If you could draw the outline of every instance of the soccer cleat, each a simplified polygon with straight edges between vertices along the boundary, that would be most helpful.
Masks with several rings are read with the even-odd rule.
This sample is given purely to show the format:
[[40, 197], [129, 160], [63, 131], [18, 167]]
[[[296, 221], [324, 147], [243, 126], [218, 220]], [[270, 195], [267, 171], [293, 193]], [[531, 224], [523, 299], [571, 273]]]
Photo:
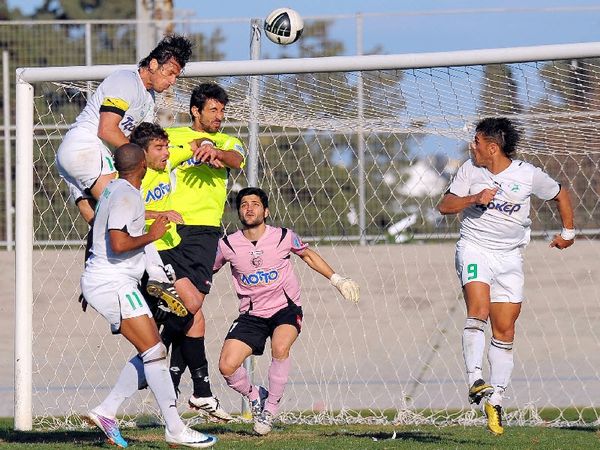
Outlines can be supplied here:
[[177, 448], [178, 446], [182, 446], [196, 448], [207, 448], [211, 447], [219, 440], [214, 436], [202, 433], [188, 427], [185, 427], [178, 435], [172, 435], [165, 427], [165, 439], [171, 448]]
[[491, 394], [493, 391], [493, 387], [490, 385], [485, 383], [484, 379], [477, 379], [470, 388], [468, 394], [469, 401], [472, 405], [473, 403], [480, 404], [481, 400], [486, 396]]
[[201, 411], [218, 420], [227, 422], [233, 420], [233, 417], [229, 414], [222, 408], [221, 408], [219, 400], [215, 397], [195, 397], [193, 394], [189, 399], [188, 403], [191, 408]]
[[149, 294], [163, 300], [174, 314], [180, 317], [185, 317], [188, 313], [187, 309], [172, 284], [161, 282], [154, 280], [149, 280], [146, 289]]
[[263, 411], [265, 403], [269, 393], [265, 387], [261, 386], [254, 386], [258, 389], [259, 397], [258, 399], [250, 402], [250, 406], [253, 420], [255, 421], [259, 418]]
[[498, 436], [504, 434], [504, 429], [502, 425], [502, 407], [499, 405], [493, 405], [487, 401], [484, 404], [484, 411], [486, 415], [487, 419], [487, 427], [489, 431], [493, 434]]
[[98, 414], [92, 411], [87, 414], [86, 420], [92, 423], [102, 430], [110, 442], [112, 444], [118, 447], [127, 448], [128, 444], [121, 435], [116, 420]]
[[254, 425], [254, 430], [257, 434], [261, 435], [265, 435], [269, 433], [272, 429], [273, 425], [274, 417], [269, 411], [263, 410], [259, 417], [255, 420]]

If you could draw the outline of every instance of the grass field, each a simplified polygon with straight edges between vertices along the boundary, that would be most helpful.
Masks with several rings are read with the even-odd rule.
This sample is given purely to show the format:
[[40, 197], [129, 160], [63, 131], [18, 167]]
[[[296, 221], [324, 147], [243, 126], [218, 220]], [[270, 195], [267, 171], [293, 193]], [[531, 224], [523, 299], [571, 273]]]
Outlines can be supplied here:
[[[388, 449], [453, 449], [470, 450], [493, 449], [588, 450], [600, 447], [600, 434], [596, 428], [579, 427], [565, 428], [530, 427], [507, 427], [504, 435], [500, 437], [493, 436], [480, 427], [465, 427], [459, 426], [437, 427], [433, 426], [349, 425], [322, 426], [308, 425], [277, 425], [271, 434], [261, 437], [254, 435], [250, 424], [216, 425], [210, 424], [197, 427], [199, 430], [217, 435], [220, 440], [214, 448], [242, 450], [251, 449], [293, 450], [307, 449], [311, 450]], [[12, 419], [0, 419], [0, 449], [51, 449], [114, 448], [107, 443], [100, 432], [94, 430], [82, 431], [16, 432], [12, 429]], [[123, 429], [123, 434], [132, 449], [167, 449], [162, 428]]]

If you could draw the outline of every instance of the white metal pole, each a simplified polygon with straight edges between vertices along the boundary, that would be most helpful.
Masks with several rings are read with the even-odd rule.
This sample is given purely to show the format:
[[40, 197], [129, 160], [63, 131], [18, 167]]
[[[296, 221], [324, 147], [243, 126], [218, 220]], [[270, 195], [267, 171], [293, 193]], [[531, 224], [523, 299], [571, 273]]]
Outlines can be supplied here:
[[155, 2], [151, 2], [142, 0], [136, 0], [136, 62], [138, 62], [149, 54], [152, 50], [156, 42], [156, 38], [153, 24], [152, 23], [152, 9]]
[[[85, 66], [92, 66], [92, 40], [91, 36], [92, 32], [92, 26], [90, 22], [85, 23]], [[92, 86], [91, 82], [87, 82], [87, 99], [89, 100], [93, 92]]]
[[[248, 186], [258, 187], [258, 159], [259, 137], [258, 106], [259, 108], [259, 79], [257, 75], [251, 78], [249, 87], [250, 107], [250, 119], [248, 129], [249, 134], [248, 139], [248, 156], [246, 168], [246, 174]], [[259, 19], [252, 19], [251, 24], [250, 55], [251, 60], [259, 60], [261, 51], [261, 25], [262, 21]], [[254, 356], [249, 356], [244, 362], [244, 367], [247, 371], [250, 382], [254, 385]], [[242, 416], [248, 418], [252, 417], [249, 403], [246, 397], [242, 397]]]
[[15, 300], [15, 391], [14, 404], [15, 430], [25, 431], [32, 429], [32, 322], [33, 282], [32, 256], [33, 246], [33, 86], [17, 78], [16, 85], [16, 221]]
[[[365, 159], [366, 148], [364, 134], [364, 83], [362, 74], [359, 70], [357, 81], [357, 99], [358, 127], [357, 139], [358, 143], [358, 178], [359, 186], [358, 211], [360, 242], [361, 247], [366, 245], [366, 182]], [[356, 18], [356, 51], [358, 56], [363, 55], [363, 28], [364, 20], [362, 14], [357, 13]]]
[[14, 215], [12, 200], [12, 164], [11, 151], [10, 114], [10, 89], [9, 66], [9, 52], [4, 50], [2, 55], [3, 67], [3, 100], [4, 132], [4, 177], [5, 199], [5, 214], [6, 248], [9, 252], [13, 250], [13, 213]]
[[[307, 73], [429, 68], [438, 67], [452, 67], [469, 65], [504, 64], [534, 61], [594, 58], [600, 56], [600, 42], [568, 44], [477, 50], [391, 55], [336, 56], [328, 57], [277, 59], [264, 59], [253, 61], [238, 61], [194, 62], [186, 64], [185, 77], [205, 77]], [[135, 70], [136, 65], [98, 65], [89, 67], [81, 66], [22, 68], [20, 73], [23, 80], [30, 82], [43, 81], [75, 81], [102, 80], [116, 70], [124, 69]]]
[[[259, 136], [258, 107], [259, 109], [259, 76], [253, 76], [250, 81], [249, 91], [250, 101], [250, 112], [248, 153], [247, 170], [247, 180], [249, 186], [258, 186], [258, 158]], [[261, 19], [252, 19], [251, 26], [251, 37], [250, 54], [251, 60], [259, 60], [261, 55]]]

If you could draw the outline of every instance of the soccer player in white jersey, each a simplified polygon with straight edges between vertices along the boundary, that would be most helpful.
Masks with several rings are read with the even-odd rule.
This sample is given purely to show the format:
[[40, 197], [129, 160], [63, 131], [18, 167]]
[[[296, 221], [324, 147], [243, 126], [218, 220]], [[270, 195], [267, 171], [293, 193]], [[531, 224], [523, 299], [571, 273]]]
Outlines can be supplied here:
[[[299, 283], [294, 273], [290, 257], [292, 253], [298, 255], [309, 267], [329, 279], [347, 300], [359, 302], [359, 287], [357, 283], [334, 272], [327, 262], [305, 244], [292, 230], [266, 225], [265, 220], [269, 217], [268, 196], [260, 188], [243, 188], [236, 197], [236, 205], [243, 228], [219, 241], [214, 270], [217, 271], [229, 261], [235, 289], [240, 302], [239, 309], [240, 314], [230, 328], [222, 348], [219, 364], [220, 371], [229, 386], [249, 400], [254, 421], [254, 431], [262, 435], [269, 433], [287, 382], [291, 364], [289, 352], [300, 332], [303, 317]], [[263, 386], [252, 386], [242, 362], [251, 355], [262, 355], [267, 338], [271, 338], [272, 359], [268, 372], [269, 385], [268, 392]]]
[[[108, 76], [98, 87], [65, 136], [57, 152], [56, 161], [59, 173], [65, 180], [83, 218], [91, 225], [93, 220], [95, 203], [110, 180], [114, 179], [116, 175], [111, 150], [129, 142], [129, 134], [141, 121], [154, 121], [154, 94], [163, 92], [174, 84], [191, 56], [192, 42], [181, 36], [173, 35], [163, 38], [145, 59], [140, 60], [138, 70], [119, 70]], [[176, 303], [180, 301], [169, 292], [169, 280], [163, 272], [162, 263], [156, 251], [149, 247], [146, 252], [147, 268], [155, 287], [168, 302]], [[88, 249], [91, 244], [88, 237]]]
[[119, 70], [108, 76], [98, 87], [65, 136], [58, 150], [56, 159], [59, 172], [64, 179], [85, 220], [90, 223], [94, 215], [94, 200], [98, 199], [108, 182], [115, 177], [115, 169], [112, 158], [111, 150], [129, 142], [128, 137], [135, 126], [144, 121], [154, 122], [154, 94], [163, 92], [176, 83], [177, 79], [191, 56], [191, 42], [182, 36], [172, 35], [161, 40], [148, 56], [139, 62], [138, 70]]
[[[145, 152], [136, 144], [125, 144], [115, 151], [115, 165], [119, 178], [111, 181], [102, 193], [97, 206], [93, 229], [94, 238], [90, 256], [81, 279], [81, 288], [89, 304], [108, 320], [113, 334], [120, 333], [135, 346], [138, 354], [125, 365], [111, 396], [116, 397], [119, 384], [137, 383], [141, 376], [153, 392], [166, 424], [165, 438], [168, 443], [197, 448], [205, 448], [214, 445], [217, 439], [187, 427], [180, 418], [176, 408], [176, 397], [169, 373], [166, 359], [167, 352], [147, 304], [137, 287], [145, 268], [144, 248], [150, 243], [160, 238], [169, 228], [167, 215], [159, 215], [145, 234], [145, 210], [139, 189], [146, 170]], [[118, 411], [105, 401], [88, 413], [88, 417], [102, 430], [113, 444], [123, 448], [129, 445], [121, 436], [115, 417]]]
[[[496, 435], [502, 434], [502, 398], [510, 380], [513, 367], [513, 344], [516, 321], [521, 310], [524, 281], [521, 250], [530, 241], [530, 198], [532, 194], [543, 200], [555, 202], [562, 222], [562, 232], [553, 238], [549, 247], [565, 249], [573, 245], [575, 236], [573, 211], [568, 191], [543, 171], [528, 163], [513, 158], [520, 136], [511, 121], [505, 118], [486, 118], [477, 123], [474, 141], [470, 146], [471, 156], [459, 169], [437, 209], [443, 214], [462, 213], [460, 237], [456, 247], [455, 265], [463, 290], [468, 316], [463, 330], [462, 345], [469, 386], [469, 402], [478, 404], [485, 398], [484, 408], [488, 429]], [[490, 373], [490, 384], [484, 382], [482, 374], [482, 363], [485, 345], [484, 330], [489, 316], [492, 333], [488, 354]]]

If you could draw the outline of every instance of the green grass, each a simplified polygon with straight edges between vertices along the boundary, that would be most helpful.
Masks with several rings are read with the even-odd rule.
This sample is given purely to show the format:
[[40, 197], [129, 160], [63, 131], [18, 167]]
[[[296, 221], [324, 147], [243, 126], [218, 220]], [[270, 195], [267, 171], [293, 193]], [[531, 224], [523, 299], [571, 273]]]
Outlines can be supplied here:
[[[442, 450], [453, 449], [470, 450], [493, 449], [586, 450], [600, 447], [600, 435], [595, 428], [574, 427], [570, 428], [522, 427], [507, 427], [504, 436], [496, 437], [488, 433], [481, 427], [463, 427], [459, 426], [439, 427], [432, 426], [344, 425], [319, 426], [309, 425], [277, 425], [271, 434], [261, 437], [254, 435], [250, 424], [216, 425], [211, 424], [195, 427], [199, 430], [217, 435], [220, 440], [214, 449], [231, 449], [239, 450], [252, 449], [318, 450], [391, 449], [431, 449]], [[54, 449], [111, 448], [100, 433], [94, 430], [86, 431], [59, 431], [17, 432], [12, 429], [12, 419], [0, 419], [0, 449]], [[124, 429], [123, 434], [133, 449], [166, 449], [162, 428], [148, 427], [149, 428]]]

